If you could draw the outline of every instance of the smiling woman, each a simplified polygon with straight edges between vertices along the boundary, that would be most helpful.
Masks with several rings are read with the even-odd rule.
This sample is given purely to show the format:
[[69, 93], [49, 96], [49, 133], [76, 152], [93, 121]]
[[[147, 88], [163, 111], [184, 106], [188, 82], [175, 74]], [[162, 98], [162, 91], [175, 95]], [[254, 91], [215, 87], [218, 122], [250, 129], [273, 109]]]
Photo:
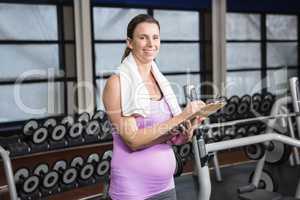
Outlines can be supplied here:
[[[103, 99], [104, 105], [110, 119], [114, 125], [117, 131], [113, 133], [113, 154], [111, 164], [111, 178], [109, 194], [113, 200], [135, 200], [150, 199], [154, 200], [158, 199], [175, 200], [176, 196], [173, 174], [176, 167], [176, 160], [171, 145], [174, 144], [182, 144], [190, 141], [193, 135], [193, 130], [201, 120], [194, 120], [191, 122], [188, 120], [189, 116], [200, 110], [205, 104], [201, 101], [196, 101], [188, 104], [182, 112], [178, 103], [175, 95], [168, 81], [159, 70], [154, 60], [157, 56], [160, 48], [160, 27], [158, 21], [149, 15], [141, 14], [133, 18], [129, 23], [127, 30], [127, 46], [119, 69], [119, 73], [110, 77], [107, 81], [103, 94]], [[175, 132], [171, 130], [181, 123], [187, 121], [180, 132]]]

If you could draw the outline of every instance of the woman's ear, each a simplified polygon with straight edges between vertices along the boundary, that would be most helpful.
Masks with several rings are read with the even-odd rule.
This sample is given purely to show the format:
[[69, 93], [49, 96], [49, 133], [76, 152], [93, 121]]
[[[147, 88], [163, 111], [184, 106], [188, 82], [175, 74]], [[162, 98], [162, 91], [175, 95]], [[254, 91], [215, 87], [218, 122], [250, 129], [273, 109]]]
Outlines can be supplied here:
[[132, 49], [132, 39], [131, 38], [127, 38], [126, 43], [127, 43], [127, 47], [130, 49]]

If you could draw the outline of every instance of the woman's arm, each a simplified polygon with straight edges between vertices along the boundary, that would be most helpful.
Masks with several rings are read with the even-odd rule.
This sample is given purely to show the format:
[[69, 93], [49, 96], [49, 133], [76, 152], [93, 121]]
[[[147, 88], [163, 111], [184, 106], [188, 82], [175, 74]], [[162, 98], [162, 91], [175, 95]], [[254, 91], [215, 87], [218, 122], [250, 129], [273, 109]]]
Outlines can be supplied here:
[[126, 117], [122, 116], [121, 109], [121, 90], [120, 85], [119, 76], [113, 74], [107, 81], [103, 94], [103, 100], [105, 108], [110, 119], [113, 124], [117, 129], [117, 131], [120, 135], [129, 148], [135, 151], [146, 147], [151, 145], [155, 143], [164, 142], [159, 140], [167, 140], [171, 137], [169, 131], [176, 126], [184, 121], [190, 116], [191, 112], [193, 113], [193, 108], [195, 111], [195, 106], [176, 116], [171, 118], [165, 122], [157, 124], [149, 128], [138, 129], [134, 116]]

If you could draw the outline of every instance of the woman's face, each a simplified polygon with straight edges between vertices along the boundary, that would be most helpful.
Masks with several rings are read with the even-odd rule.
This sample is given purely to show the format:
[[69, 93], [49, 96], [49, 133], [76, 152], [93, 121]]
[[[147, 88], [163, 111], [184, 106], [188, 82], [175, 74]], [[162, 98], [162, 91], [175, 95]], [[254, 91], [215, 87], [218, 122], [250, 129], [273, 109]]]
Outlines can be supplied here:
[[132, 52], [137, 58], [140, 62], [144, 63], [148, 63], [153, 61], [156, 57], [159, 51], [160, 45], [160, 40], [159, 29], [157, 25], [158, 24], [152, 23], [144, 22], [137, 25], [134, 31], [132, 39], [128, 38], [127, 43], [128, 47], [132, 50]]

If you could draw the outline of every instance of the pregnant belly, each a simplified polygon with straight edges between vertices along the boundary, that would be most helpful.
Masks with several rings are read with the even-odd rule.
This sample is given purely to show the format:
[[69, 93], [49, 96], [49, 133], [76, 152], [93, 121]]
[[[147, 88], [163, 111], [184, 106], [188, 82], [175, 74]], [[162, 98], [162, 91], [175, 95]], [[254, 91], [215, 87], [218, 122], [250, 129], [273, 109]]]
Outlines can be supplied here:
[[172, 149], [169, 145], [165, 144], [158, 144], [140, 151], [130, 152], [126, 151], [122, 151], [122, 149], [114, 149], [114, 152], [112, 162], [112, 168], [116, 169], [118, 168], [123, 171], [124, 170], [136, 174], [134, 175], [149, 177], [154, 178], [158, 178], [163, 179], [172, 177], [176, 166], [176, 162], [174, 154]]

